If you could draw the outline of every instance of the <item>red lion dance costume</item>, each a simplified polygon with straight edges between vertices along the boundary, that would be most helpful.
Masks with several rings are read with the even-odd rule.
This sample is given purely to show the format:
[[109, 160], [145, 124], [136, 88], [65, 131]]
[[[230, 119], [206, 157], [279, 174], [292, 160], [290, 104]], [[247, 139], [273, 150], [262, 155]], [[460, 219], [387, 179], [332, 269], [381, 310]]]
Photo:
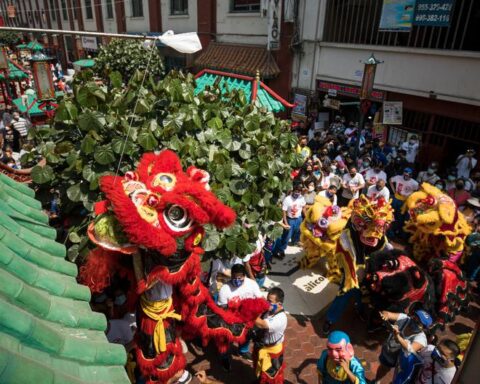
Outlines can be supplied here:
[[204, 236], [203, 226], [210, 223], [221, 229], [232, 225], [235, 219], [234, 211], [220, 202], [208, 188], [209, 173], [190, 166], [185, 173], [176, 154], [166, 149], [159, 154], [148, 153], [143, 155], [136, 172], [128, 172], [123, 176], [105, 176], [100, 179], [100, 187], [107, 200], [96, 205], [97, 220], [89, 226], [89, 237], [100, 247], [91, 252], [87, 264], [80, 269], [82, 281], [90, 287], [93, 292], [100, 292], [108, 286], [114, 273], [136, 279], [133, 301], [137, 302], [137, 319], [136, 352], [137, 364], [148, 383], [166, 383], [184, 370], [186, 362], [178, 335], [185, 339], [200, 337], [205, 346], [212, 338], [221, 352], [225, 352], [231, 342], [243, 343], [256, 318], [270, 308], [264, 299], [246, 299], [225, 310], [217, 307], [199, 278], [201, 272], [200, 258], [204, 250], [199, 246]]

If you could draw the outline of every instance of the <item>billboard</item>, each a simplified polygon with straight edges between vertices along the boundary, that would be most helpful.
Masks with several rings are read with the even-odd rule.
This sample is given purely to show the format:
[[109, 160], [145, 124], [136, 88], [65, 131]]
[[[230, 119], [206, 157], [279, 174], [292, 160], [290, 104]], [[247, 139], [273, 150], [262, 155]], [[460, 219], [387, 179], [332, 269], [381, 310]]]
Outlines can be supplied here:
[[414, 18], [415, 4], [415, 0], [384, 0], [382, 10], [379, 29], [382, 31], [396, 31], [400, 32], [403, 31], [407, 32], [411, 30], [412, 24]]

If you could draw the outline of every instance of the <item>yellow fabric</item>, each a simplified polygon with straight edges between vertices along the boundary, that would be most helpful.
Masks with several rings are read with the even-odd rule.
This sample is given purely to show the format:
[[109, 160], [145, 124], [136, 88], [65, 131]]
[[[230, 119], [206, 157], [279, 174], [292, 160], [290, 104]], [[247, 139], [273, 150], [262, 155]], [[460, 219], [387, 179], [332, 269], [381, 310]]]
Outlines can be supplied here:
[[157, 354], [166, 351], [166, 341], [165, 328], [163, 322], [166, 318], [172, 318], [177, 320], [181, 320], [181, 316], [173, 311], [172, 304], [172, 298], [159, 301], [149, 301], [143, 294], [141, 297], [141, 307], [144, 313], [151, 319], [157, 321], [154, 332], [154, 344]]
[[397, 193], [394, 194], [395, 198], [401, 201], [404, 201], [408, 198]]
[[258, 360], [256, 370], [257, 377], [261, 376], [261, 372], [265, 372], [271, 368], [272, 364], [270, 354], [277, 354], [281, 352], [283, 348], [283, 343], [281, 343], [268, 347], [262, 347], [258, 352]]
[[135, 373], [136, 363], [132, 355], [132, 353], [129, 353], [127, 357], [127, 362], [125, 368], [130, 381], [132, 382], [130, 383], [136, 383]]

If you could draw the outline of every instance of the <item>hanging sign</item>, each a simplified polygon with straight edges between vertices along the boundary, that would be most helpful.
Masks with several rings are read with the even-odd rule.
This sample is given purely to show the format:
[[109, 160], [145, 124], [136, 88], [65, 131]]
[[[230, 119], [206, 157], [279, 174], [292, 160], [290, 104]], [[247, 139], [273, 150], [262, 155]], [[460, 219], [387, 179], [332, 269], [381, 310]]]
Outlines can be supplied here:
[[13, 5], [8, 5], [7, 8], [7, 14], [9, 18], [15, 18], [16, 12], [15, 6]]
[[403, 31], [407, 32], [411, 30], [415, 7], [415, 0], [384, 0], [382, 10], [379, 29], [382, 31], [387, 31], [391, 30], [396, 31]]
[[87, 50], [96, 51], [98, 50], [97, 38], [96, 37], [86, 36], [82, 36], [81, 39], [83, 49]]
[[403, 121], [403, 103], [395, 101], [383, 101], [383, 124], [392, 125], [401, 125]]
[[280, 28], [281, 22], [282, 0], [270, 0], [268, 8], [268, 27], [267, 50], [278, 50], [280, 47]]
[[443, 27], [449, 27], [455, 0], [416, 0], [415, 15], [413, 22], [414, 25], [422, 26]]
[[375, 75], [376, 69], [376, 64], [365, 64], [364, 72], [363, 74], [362, 85], [360, 91], [360, 99], [370, 99], [373, 89]]
[[307, 96], [302, 94], [297, 94], [297, 92], [294, 96], [294, 102], [295, 106], [293, 108], [292, 112], [292, 116], [305, 119], [306, 118], [307, 108]]

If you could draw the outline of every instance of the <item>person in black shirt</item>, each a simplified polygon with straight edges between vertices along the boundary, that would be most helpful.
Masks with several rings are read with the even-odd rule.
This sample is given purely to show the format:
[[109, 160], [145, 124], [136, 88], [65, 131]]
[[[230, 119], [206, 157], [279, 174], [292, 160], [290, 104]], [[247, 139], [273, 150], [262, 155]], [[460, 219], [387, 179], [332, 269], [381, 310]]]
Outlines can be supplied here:
[[13, 151], [14, 152], [20, 152], [20, 134], [16, 129], [15, 130], [11, 124], [7, 124], [5, 128], [0, 131], [0, 138], [3, 150], [6, 150], [7, 147], [10, 147]]

